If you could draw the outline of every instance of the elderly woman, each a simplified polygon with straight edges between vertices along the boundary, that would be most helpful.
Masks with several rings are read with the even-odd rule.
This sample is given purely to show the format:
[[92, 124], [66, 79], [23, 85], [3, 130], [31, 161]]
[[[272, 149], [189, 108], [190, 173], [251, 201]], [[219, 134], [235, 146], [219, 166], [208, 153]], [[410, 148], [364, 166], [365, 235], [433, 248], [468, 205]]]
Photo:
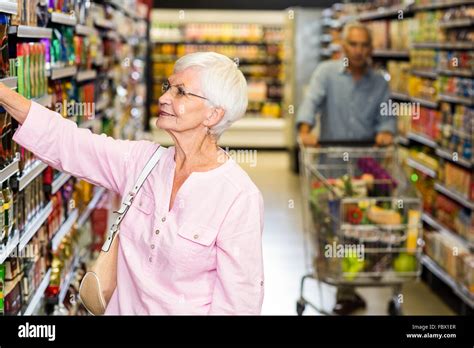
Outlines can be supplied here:
[[[173, 73], [163, 85], [157, 126], [169, 132], [176, 145], [167, 149], [139, 192], [121, 225], [117, 269], [117, 286], [106, 308], [106, 314], [260, 314], [262, 305], [264, 288], [262, 250], [263, 214], [263, 202], [261, 194], [249, 177], [217, 143], [219, 136], [234, 122], [243, 116], [247, 105], [247, 90], [245, 78], [231, 59], [219, 54], [207, 52], [187, 55], [177, 61]], [[1, 85], [0, 90], [0, 104], [21, 124], [14, 136], [14, 140], [51, 166], [123, 195], [130, 190], [142, 169], [159, 145], [148, 141], [126, 141], [93, 134], [88, 130], [77, 128], [75, 123], [46, 108], [25, 98]]]

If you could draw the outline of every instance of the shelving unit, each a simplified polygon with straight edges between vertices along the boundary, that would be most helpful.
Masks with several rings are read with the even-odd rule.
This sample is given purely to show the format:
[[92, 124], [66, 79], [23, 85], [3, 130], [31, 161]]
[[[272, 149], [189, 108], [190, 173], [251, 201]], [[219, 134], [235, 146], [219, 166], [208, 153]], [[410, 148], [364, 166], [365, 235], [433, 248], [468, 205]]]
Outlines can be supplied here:
[[456, 281], [445, 271], [434, 261], [427, 255], [422, 255], [421, 260], [422, 264], [426, 267], [435, 275], [439, 278], [445, 283], [461, 298], [463, 302], [467, 304], [469, 307], [474, 308], [474, 297], [469, 291], [469, 290], [462, 286]]
[[0, 83], [1, 83], [10, 88], [11, 89], [16, 89], [17, 87], [17, 77], [8, 77], [0, 79]]
[[[116, 9], [108, 12], [112, 19], [94, 18], [91, 26], [79, 21], [78, 14], [53, 12], [49, 14], [48, 28], [19, 25], [8, 27], [9, 42], [14, 48], [16, 42], [37, 42], [41, 39], [52, 39], [54, 28], [62, 29], [66, 26], [73, 27], [75, 35], [92, 38], [83, 42], [98, 44], [91, 68], [85, 69], [86, 64], [67, 66], [62, 66], [55, 62], [53, 67], [47, 66], [46, 75], [51, 87], [51, 81], [67, 79], [74, 85], [81, 82], [80, 89], [94, 83], [97, 92], [99, 86], [104, 89], [102, 81], [107, 81], [108, 89], [95, 94], [93, 101], [98, 107], [100, 113], [94, 120], [93, 132], [106, 133], [117, 138], [123, 138], [124, 132], [116, 130], [126, 126], [128, 133], [126, 139], [133, 139], [134, 131], [143, 129], [144, 121], [138, 114], [143, 114], [144, 103], [139, 101], [146, 99], [146, 88], [143, 83], [147, 43], [146, 39], [149, 20], [138, 13], [147, 13], [140, 4], [132, 9], [122, 6], [120, 1], [106, 1]], [[0, 264], [10, 257], [14, 257], [13, 252], [21, 252], [32, 240], [49, 219], [53, 215], [53, 203], [49, 202], [30, 220], [21, 233], [15, 229], [10, 230], [8, 240], [0, 246]], [[105, 192], [104, 188], [97, 188], [94, 196], [80, 216], [77, 208], [71, 211], [50, 242], [52, 252], [58, 251], [66, 236], [75, 228], [83, 227]], [[22, 175], [18, 177], [19, 165], [18, 154], [14, 161], [0, 171], [0, 184], [17, 176], [18, 182], [18, 191], [25, 195], [24, 190], [46, 170], [47, 164], [37, 160], [24, 169]], [[39, 287], [18, 315], [29, 315], [34, 314], [50, 282], [55, 270], [50, 268], [45, 274]], [[70, 271], [66, 278], [62, 280], [60, 298], [64, 299], [79, 262], [85, 261], [82, 256], [76, 258]], [[72, 176], [63, 172], [51, 185], [51, 193], [55, 195]], [[41, 105], [50, 108], [58, 96], [57, 93], [30, 99]], [[0, 12], [17, 13], [16, 3], [0, 0]], [[3, 84], [12, 89], [17, 89], [17, 77], [8, 77], [0, 80]], [[88, 127], [87, 123], [78, 118], [78, 127]], [[93, 1], [90, 6], [103, 6], [105, 2]], [[123, 64], [124, 59], [129, 59], [130, 63], [128, 67]], [[120, 23], [128, 24], [126, 32]], [[100, 12], [94, 9], [91, 15], [95, 15]], [[119, 89], [121, 98], [115, 98]], [[109, 46], [104, 44], [107, 39], [115, 42], [108, 42]], [[125, 13], [126, 17], [120, 16], [119, 12]], [[108, 96], [97, 101], [96, 99], [104, 96]], [[127, 91], [124, 99], [123, 89]]]
[[59, 229], [54, 236], [51, 242], [51, 250], [53, 253], [56, 252], [62, 240], [69, 232], [78, 218], [78, 210], [74, 209], [69, 215], [68, 217], [63, 223]]
[[18, 5], [17, 1], [1, 0], [0, 1], [0, 12], [4, 13], [13, 14], [17, 14], [18, 10]]
[[52, 184], [52, 193], [53, 195], [58, 192], [61, 188], [71, 177], [71, 175], [66, 173], [61, 173], [59, 177], [54, 180]]
[[95, 194], [94, 197], [88, 205], [84, 212], [81, 214], [77, 220], [77, 224], [78, 228], [79, 228], [84, 225], [84, 224], [88, 219], [93, 210], [97, 205], [100, 200], [105, 193], [107, 191], [103, 188], [98, 188], [98, 189]]
[[52, 35], [52, 29], [50, 28], [41, 28], [29, 26], [21, 25], [17, 26], [13, 26], [9, 27], [8, 34], [13, 35], [15, 35], [20, 38], [28, 38], [39, 39], [43, 38], [50, 39]]
[[38, 176], [46, 169], [48, 165], [40, 160], [36, 160], [23, 174], [18, 180], [19, 180], [19, 191], [23, 190], [26, 186]]
[[52, 202], [49, 202], [45, 207], [38, 212], [29, 224], [25, 227], [25, 231], [19, 240], [18, 251], [21, 252], [38, 230], [43, 224], [51, 213], [53, 209]]
[[62, 67], [52, 68], [50, 72], [50, 79], [53, 80], [65, 78], [74, 76], [77, 72], [77, 67], [75, 66], [70, 66], [68, 67]]
[[4, 182], [17, 173], [18, 173], [19, 169], [19, 157], [18, 154], [10, 164], [9, 164], [4, 168], [0, 170], [0, 183]]
[[39, 303], [44, 295], [44, 293], [49, 284], [52, 271], [51, 269], [48, 269], [40, 284], [31, 298], [24, 311], [19, 314], [20, 315], [27, 316], [34, 315], [35, 311], [39, 304]]
[[68, 26], [75, 26], [77, 22], [77, 19], [74, 13], [68, 14], [56, 12], [52, 12], [51, 15], [51, 22], [53, 23], [60, 24]]

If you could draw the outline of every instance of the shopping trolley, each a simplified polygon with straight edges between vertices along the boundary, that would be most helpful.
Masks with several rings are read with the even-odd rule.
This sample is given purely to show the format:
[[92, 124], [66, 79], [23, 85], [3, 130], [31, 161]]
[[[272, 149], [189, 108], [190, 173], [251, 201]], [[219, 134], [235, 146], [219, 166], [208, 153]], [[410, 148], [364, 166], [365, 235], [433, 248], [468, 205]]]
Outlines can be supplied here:
[[[308, 271], [301, 279], [300, 297], [296, 306], [297, 314], [301, 316], [307, 304], [322, 314], [331, 314], [322, 308], [323, 302], [322, 283], [337, 286], [360, 287], [393, 287], [393, 296], [389, 299], [388, 314], [401, 316], [403, 299], [401, 292], [403, 283], [417, 279], [421, 273], [420, 259], [422, 247], [421, 201], [402, 168], [398, 163], [395, 149], [370, 146], [357, 147], [339, 146], [334, 147], [327, 143], [323, 147], [311, 148], [300, 145], [300, 173], [303, 191], [303, 212], [305, 235], [305, 258]], [[319, 305], [311, 303], [303, 296], [306, 279], [315, 279], [319, 286]]]

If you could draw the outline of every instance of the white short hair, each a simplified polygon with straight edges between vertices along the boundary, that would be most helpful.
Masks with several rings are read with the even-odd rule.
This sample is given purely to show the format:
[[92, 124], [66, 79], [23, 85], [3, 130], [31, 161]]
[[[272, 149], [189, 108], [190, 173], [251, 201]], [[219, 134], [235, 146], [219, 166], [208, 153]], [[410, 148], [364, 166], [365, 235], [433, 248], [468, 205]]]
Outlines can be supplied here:
[[174, 66], [174, 72], [179, 72], [189, 68], [197, 68], [200, 73], [200, 82], [203, 94], [209, 101], [211, 105], [223, 108], [225, 112], [221, 121], [210, 129], [211, 134], [218, 138], [231, 124], [243, 117], [247, 108], [248, 102], [248, 96], [246, 79], [234, 61], [224, 55], [213, 52], [196, 52], [184, 56], [177, 60]]
[[347, 42], [349, 34], [352, 29], [358, 29], [363, 30], [367, 33], [369, 41], [370, 46], [372, 46], [372, 33], [368, 26], [358, 21], [352, 21], [347, 23], [346, 23], [343, 29], [342, 36], [343, 42]]

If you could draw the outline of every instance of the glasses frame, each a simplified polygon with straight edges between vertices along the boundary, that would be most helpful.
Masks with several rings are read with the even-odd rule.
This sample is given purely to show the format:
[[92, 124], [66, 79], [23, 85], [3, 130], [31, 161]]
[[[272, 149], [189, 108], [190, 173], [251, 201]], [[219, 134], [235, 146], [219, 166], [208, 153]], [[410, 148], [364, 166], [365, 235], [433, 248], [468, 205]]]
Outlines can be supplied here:
[[173, 87], [178, 89], [178, 91], [175, 96], [183, 97], [184, 96], [192, 96], [200, 98], [206, 100], [208, 100], [208, 98], [202, 96], [186, 91], [183, 87], [175, 85], [173, 85], [168, 81], [170, 80], [167, 80], [163, 82], [162, 87], [162, 92], [163, 94], [170, 90]]

